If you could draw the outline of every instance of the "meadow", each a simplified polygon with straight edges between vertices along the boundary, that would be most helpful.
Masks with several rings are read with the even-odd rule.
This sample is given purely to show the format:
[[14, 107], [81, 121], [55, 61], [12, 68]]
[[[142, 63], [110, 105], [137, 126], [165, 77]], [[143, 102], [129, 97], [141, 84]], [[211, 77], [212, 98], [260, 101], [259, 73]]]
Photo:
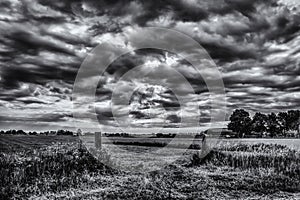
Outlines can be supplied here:
[[126, 165], [140, 161], [144, 165], [162, 160], [169, 159], [160, 154], [147, 163], [147, 158], [142, 159], [137, 156], [132, 156], [132, 152], [141, 152], [160, 147], [150, 147], [134, 145], [122, 145], [123, 151], [109, 152], [101, 151], [96, 160], [78, 138], [69, 136], [0, 136], [1, 149], [0, 164], [1, 168], [0, 199], [94, 199], [201, 199], [300, 199], [300, 156], [299, 149], [288, 147], [288, 143], [284, 144], [264, 142], [260, 140], [256, 142], [235, 142], [231, 140], [221, 141], [203, 160], [199, 157], [196, 150], [190, 149], [174, 162], [167, 165], [161, 169], [143, 173], [116, 169], [111, 168], [102, 164], [101, 160], [114, 162], [110, 154], [115, 154], [118, 160], [123, 159], [127, 155], [133, 159], [124, 161]]

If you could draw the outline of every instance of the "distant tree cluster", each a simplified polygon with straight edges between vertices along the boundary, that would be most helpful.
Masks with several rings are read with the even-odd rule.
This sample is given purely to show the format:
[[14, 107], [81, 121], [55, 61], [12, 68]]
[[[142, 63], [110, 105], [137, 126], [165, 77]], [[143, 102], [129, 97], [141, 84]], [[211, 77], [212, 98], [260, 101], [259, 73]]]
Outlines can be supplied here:
[[156, 133], [156, 137], [159, 138], [173, 138], [177, 135], [173, 133], [164, 133], [166, 134], [162, 133]]
[[235, 109], [230, 118], [230, 122], [228, 125], [228, 129], [233, 131], [237, 133], [239, 137], [243, 137], [246, 135], [252, 135], [254, 134], [260, 137], [267, 136], [273, 137], [277, 137], [281, 136], [282, 137], [295, 136], [295, 135], [299, 136], [300, 116], [300, 110], [291, 110], [284, 112], [265, 114], [258, 112], [251, 118], [249, 113], [242, 109]]
[[103, 134], [107, 137], [130, 137], [130, 134], [128, 133], [123, 132], [121, 133], [105, 133]]
[[0, 133], [0, 134], [4, 134], [17, 135], [30, 135], [28, 134], [32, 135], [36, 135], [39, 133], [35, 132], [29, 132], [27, 133], [22, 130], [9, 130], [5, 131], [1, 130]]
[[22, 130], [11, 130], [3, 131], [4, 130], [0, 131], [0, 134], [13, 135], [75, 135], [77, 134], [71, 131], [65, 130], [49, 131], [40, 132], [32, 131], [34, 132], [29, 131], [31, 132], [26, 132]]

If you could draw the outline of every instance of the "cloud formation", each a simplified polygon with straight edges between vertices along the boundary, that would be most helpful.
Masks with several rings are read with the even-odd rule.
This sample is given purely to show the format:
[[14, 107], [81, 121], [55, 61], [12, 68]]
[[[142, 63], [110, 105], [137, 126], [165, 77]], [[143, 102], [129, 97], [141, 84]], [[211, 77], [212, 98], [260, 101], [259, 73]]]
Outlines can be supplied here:
[[[195, 106], [199, 107], [200, 123], [209, 122], [212, 112], [218, 113], [218, 110], [211, 110], [209, 92], [202, 76], [210, 77], [208, 70], [201, 76], [190, 64], [171, 53], [152, 49], [139, 50], [123, 56], [110, 65], [107, 70], [101, 77], [96, 91], [95, 104], [86, 106], [76, 110], [72, 110], [72, 89], [79, 67], [84, 59], [94, 47], [108, 41], [112, 43], [126, 35], [131, 34], [130, 30], [143, 30], [144, 27], [155, 26], [174, 29], [184, 33], [198, 41], [207, 51], [217, 65], [222, 74], [225, 86], [228, 106], [227, 113], [236, 108], [244, 108], [251, 111], [272, 112], [290, 109], [299, 109], [300, 92], [300, 7], [296, 0], [242, 0], [184, 1], [156, 0], [152, 1], [140, 0], [136, 1], [82, 0], [40, 0], [36, 1], [20, 0], [7, 0], [0, 3], [0, 73], [0, 128], [5, 129], [17, 127], [27, 130], [34, 129], [74, 128], [74, 122], [88, 129], [96, 125], [90, 121], [89, 116], [96, 116], [100, 124], [107, 126], [117, 126], [110, 106], [115, 106], [117, 111], [116, 115], [123, 116], [128, 106], [132, 110], [128, 112], [132, 121], [132, 126], [152, 127], [157, 126], [179, 126], [181, 119], [195, 118], [189, 114]], [[184, 84], [176, 85], [170, 74], [170, 67], [182, 74], [191, 85], [196, 93], [187, 95], [181, 105], [171, 88], [175, 87], [183, 91], [187, 89]], [[130, 91], [135, 91], [127, 105], [110, 101], [116, 86], [125, 95]], [[82, 120], [74, 121], [72, 112], [82, 113]], [[133, 37], [146, 37], [136, 33]], [[87, 86], [92, 77], [84, 82]], [[128, 75], [133, 68], [135, 72]], [[188, 123], [182, 125], [189, 127]], [[153, 90], [150, 95], [148, 90]], [[126, 46], [126, 41], [122, 41]]]

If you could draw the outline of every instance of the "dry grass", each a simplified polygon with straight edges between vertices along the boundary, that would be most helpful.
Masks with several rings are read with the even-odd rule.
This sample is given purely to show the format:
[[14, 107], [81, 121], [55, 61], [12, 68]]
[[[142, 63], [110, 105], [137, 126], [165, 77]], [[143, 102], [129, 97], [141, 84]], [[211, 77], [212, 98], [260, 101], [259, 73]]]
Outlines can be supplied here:
[[[233, 169], [232, 171], [241, 171], [243, 175], [239, 178], [242, 180], [250, 175], [257, 178], [253, 183], [244, 185], [244, 189], [268, 192], [280, 191], [293, 192], [300, 192], [300, 153], [295, 150], [291, 150], [285, 146], [273, 144], [253, 144], [255, 145], [239, 144], [241, 145], [219, 147], [218, 149], [214, 149], [203, 159], [198, 158], [197, 154], [193, 155], [192, 161], [192, 165], [204, 165], [212, 167], [229, 167]], [[239, 189], [243, 185], [239, 183]], [[231, 184], [237, 182], [230, 182]]]
[[56, 192], [64, 190], [71, 187], [78, 187], [88, 180], [85, 179], [86, 174], [97, 174], [110, 172], [110, 169], [107, 168], [97, 160], [78, 143], [59, 143], [39, 149], [29, 150], [13, 153], [0, 153], [0, 166], [1, 170], [0, 175], [1, 180], [0, 184], [1, 190], [1, 199], [12, 197], [25, 197], [28, 195], [38, 195], [47, 192]]
[[[50, 146], [37, 149], [21, 151], [17, 153], [0, 153], [1, 181], [1, 190], [0, 199], [18, 198], [71, 199], [160, 199], [251, 199], [271, 198], [294, 199], [299, 198], [300, 186], [300, 162], [299, 152], [290, 149], [285, 146], [277, 145], [256, 144], [252, 145], [245, 144], [233, 146], [221, 146], [214, 150], [203, 160], [198, 159], [191, 151], [182, 159], [160, 170], [149, 173], [131, 173], [118, 171], [107, 168], [96, 159], [78, 143], [57, 143]], [[104, 159], [107, 163], [111, 158], [104, 152], [99, 152], [99, 159]]]

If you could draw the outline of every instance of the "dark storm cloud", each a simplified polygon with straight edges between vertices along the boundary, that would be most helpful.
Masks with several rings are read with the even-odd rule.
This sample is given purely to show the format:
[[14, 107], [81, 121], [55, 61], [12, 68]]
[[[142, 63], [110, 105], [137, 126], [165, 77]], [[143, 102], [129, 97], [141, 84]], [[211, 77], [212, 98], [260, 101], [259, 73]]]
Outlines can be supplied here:
[[[52, 80], [63, 79], [66, 81], [71, 80], [73, 81], [76, 75], [77, 70], [71, 70], [72, 66], [76, 66], [77, 69], [81, 62], [77, 57], [78, 56], [70, 45], [69, 46], [65, 43], [72, 43], [79, 44], [70, 33], [68, 38], [58, 34], [48, 34], [43, 27], [45, 24], [49, 24], [50, 16], [57, 25], [61, 24], [67, 20], [67, 16], [63, 15], [59, 12], [50, 8], [43, 7], [36, 2], [18, 1], [6, 3], [6, 9], [3, 13], [11, 17], [1, 22], [0, 42], [2, 46], [0, 53], [0, 57], [3, 61], [0, 72], [1, 77], [0, 81], [2, 88], [9, 89], [15, 89], [19, 87], [21, 83], [28, 83], [41, 84], [43, 85]], [[64, 60], [68, 60], [68, 57], [72, 57], [72, 61], [66, 63], [58, 59], [50, 60], [48, 55], [44, 57], [42, 54], [48, 53], [47, 52], [51, 53], [55, 57], [65, 57]], [[16, 15], [10, 15], [13, 9], [15, 14]], [[59, 19], [65, 19], [63, 21]]]
[[116, 60], [112, 63], [110, 64], [106, 70], [106, 72], [110, 74], [114, 74], [117, 77], [121, 77], [122, 75], [135, 67], [142, 65], [147, 61], [150, 59], [156, 59], [160, 60], [164, 58], [166, 53], [165, 51], [158, 49], [145, 48], [143, 49], [136, 50], [132, 53], [123, 55]]
[[251, 18], [251, 15], [256, 12], [257, 12], [257, 9], [256, 8], [261, 4], [263, 4], [269, 6], [275, 6], [277, 5], [276, 1], [272, 0], [229, 0], [225, 0], [223, 5], [219, 7], [217, 4], [215, 7], [211, 8], [212, 11], [223, 15], [226, 14], [234, 12], [239, 12], [245, 16]]
[[203, 46], [209, 53], [212, 58], [217, 59], [220, 61], [224, 61], [228, 62], [240, 59], [248, 59], [253, 58], [253, 59], [257, 57], [257, 51], [256, 53], [255, 49], [243, 49], [242, 47], [234, 46], [227, 46], [216, 43], [209, 43], [201, 42], [201, 43]]
[[47, 103], [37, 99], [18, 99], [18, 101], [23, 102], [25, 104], [47, 104]]
[[170, 121], [168, 122], [171, 123], [180, 123], [181, 122], [181, 118], [179, 116], [175, 115], [170, 115], [168, 116], [167, 116], [166, 120]]
[[276, 40], [280, 39], [284, 41], [285, 42], [287, 42], [295, 37], [298, 32], [299, 32], [300, 28], [300, 17], [299, 13], [295, 14], [291, 14], [290, 11], [286, 10], [280, 14], [280, 15], [275, 18], [273, 26], [266, 36], [266, 39], [271, 40]]
[[78, 3], [82, 2], [78, 0], [69, 0], [61, 1], [43, 0], [38, 0], [38, 2], [42, 5], [52, 8], [52, 9], [57, 10], [63, 13], [65, 13], [69, 15], [74, 15], [73, 8], [77, 7], [77, 8], [81, 5]]
[[[131, 15], [133, 18], [133, 22], [141, 26], [145, 26], [149, 21], [154, 20], [164, 15], [171, 11], [173, 20], [192, 21], [198, 21], [207, 18], [209, 14], [206, 10], [201, 7], [201, 5], [184, 1], [158, 0], [148, 1], [144, 0], [134, 1], [114, 1], [104, 0], [100, 1], [94, 0], [88, 0], [83, 3], [90, 7], [96, 9], [91, 9], [91, 11], [82, 11], [88, 14], [92, 13], [98, 15], [103, 15], [105, 14], [116, 17]], [[72, 6], [71, 8], [69, 4], [61, 4], [60, 10], [66, 10], [75, 9]], [[59, 6], [49, 3], [53, 6], [57, 8]]]
[[[102, 98], [100, 97], [106, 96], [110, 98], [111, 98], [112, 92], [110, 89], [106, 89], [101, 87], [98, 87], [96, 91], [96, 97]], [[104, 100], [106, 99], [101, 99]]]
[[50, 32], [46, 30], [43, 30], [44, 33], [58, 40], [63, 41], [68, 44], [79, 45], [86, 45], [88, 47], [92, 47], [93, 45], [89, 39], [85, 38], [83, 38], [73, 35], [62, 34]]
[[[279, 91], [286, 91], [290, 89], [296, 88], [299, 86], [300, 82], [299, 78], [296, 76], [277, 76], [271, 73], [270, 74], [262, 74], [262, 76], [253, 77], [249, 76], [247, 72], [243, 73], [236, 75], [238, 76], [232, 76], [224, 77], [224, 82], [226, 87], [231, 88], [237, 87], [238, 88], [243, 88], [240, 84], [244, 85], [248, 88], [259, 86], [263, 88], [270, 88], [275, 89]], [[284, 80], [282, 81], [275, 79], [280, 77], [284, 77]], [[265, 77], [268, 76], [269, 75], [269, 77]]]
[[[176, 21], [191, 22], [198, 22], [202, 20], [206, 19], [212, 14], [217, 14], [224, 15], [229, 13], [238, 12], [245, 16], [250, 18], [252, 14], [256, 12], [256, 7], [261, 4], [269, 6], [277, 6], [276, 1], [272, 0], [231, 0], [197, 1], [186, 1], [178, 0], [180, 1], [162, 0], [155, 0], [151, 1], [142, 0], [138, 1], [86, 1], [85, 3], [91, 6], [98, 8], [95, 12], [99, 15], [108, 14], [115, 16], [125, 16], [131, 14], [134, 22], [141, 26], [145, 25], [149, 22], [167, 14], [171, 14], [171, 18]], [[65, 9], [70, 8], [69, 4], [65, 4]], [[137, 14], [132, 14], [132, 11], [136, 11]], [[135, 4], [135, 10], [133, 5], [133, 4]]]
[[1, 75], [2, 79], [1, 80], [1, 84], [2, 88], [7, 89], [19, 88], [19, 81], [20, 81], [29, 82], [27, 81], [34, 82], [34, 76], [27, 69], [16, 67], [2, 67]]
[[131, 111], [128, 113], [134, 117], [132, 118], [139, 119], [150, 119], [150, 117], [143, 113], [139, 111]]
[[[65, 70], [42, 67], [32, 68], [30, 69], [19, 66], [13, 65], [15, 66], [8, 66], [2, 67], [0, 84], [1, 84], [2, 88], [8, 89], [19, 88], [20, 84], [20, 82], [28, 83], [45, 84], [50, 81], [52, 80], [56, 80], [60, 78], [65, 80], [66, 81], [70, 80], [73, 82], [76, 75], [76, 71], [69, 70]], [[60, 70], [61, 71], [56, 71], [56, 70]]]
[[112, 112], [107, 111], [105, 112], [101, 112], [97, 114], [97, 118], [99, 121], [106, 120], [112, 120], [113, 119], [113, 115]]
[[175, 1], [177, 2], [166, 0], [167, 1], [160, 0], [157, 0], [153, 1], [139, 1], [142, 6], [144, 12], [136, 16], [135, 21], [140, 25], [146, 25], [147, 21], [153, 20], [157, 18], [161, 15], [163, 15], [169, 11], [173, 12], [171, 17], [175, 20], [190, 21], [198, 21], [204, 19], [208, 17], [209, 13], [198, 5], [192, 4], [187, 3], [189, 2], [183, 1]]
[[16, 28], [18, 29], [12, 31], [5, 34], [4, 33], [4, 38], [5, 42], [7, 39], [12, 42], [11, 43], [12, 47], [17, 50], [21, 53], [33, 54], [34, 55], [38, 53], [39, 51], [44, 50], [55, 51], [53, 52], [63, 53], [71, 55], [74, 55], [74, 51], [73, 53], [70, 49], [64, 48], [66, 47], [62, 44], [56, 43], [53, 41], [51, 41], [51, 38], [42, 37], [38, 35], [35, 34], [37, 33], [31, 33], [28, 31], [20, 29]]
[[145, 61], [138, 55], [125, 55], [123, 56], [114, 62], [106, 69], [107, 73], [116, 75], [117, 77], [121, 77], [123, 74], [127, 72], [131, 69], [135, 67], [144, 63]]

